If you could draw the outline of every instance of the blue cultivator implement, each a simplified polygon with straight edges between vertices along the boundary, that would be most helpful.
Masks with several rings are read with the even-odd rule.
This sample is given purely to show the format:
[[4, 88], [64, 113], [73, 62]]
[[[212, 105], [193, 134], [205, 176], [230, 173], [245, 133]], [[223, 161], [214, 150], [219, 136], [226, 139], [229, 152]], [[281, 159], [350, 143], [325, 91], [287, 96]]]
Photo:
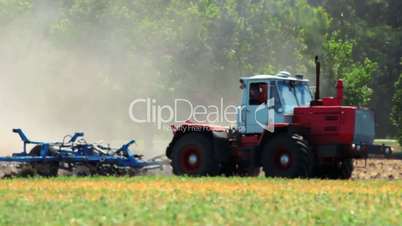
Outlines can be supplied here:
[[[96, 144], [89, 144], [83, 137], [85, 133], [77, 133], [64, 137], [63, 142], [45, 142], [31, 141], [21, 129], [13, 129], [13, 132], [19, 135], [23, 143], [23, 151], [19, 153], [14, 153], [10, 156], [4, 157], [0, 157], [0, 162], [14, 162], [19, 163], [25, 167], [22, 167], [25, 175], [57, 176], [59, 168], [75, 175], [79, 175], [83, 176], [88, 175], [133, 175], [142, 170], [157, 168], [162, 167], [161, 162], [155, 159], [147, 161], [142, 160], [142, 156], [134, 154], [129, 147], [136, 142], [132, 140], [118, 148], [112, 148], [108, 145]], [[28, 145], [34, 146], [28, 153], [27, 149]]]

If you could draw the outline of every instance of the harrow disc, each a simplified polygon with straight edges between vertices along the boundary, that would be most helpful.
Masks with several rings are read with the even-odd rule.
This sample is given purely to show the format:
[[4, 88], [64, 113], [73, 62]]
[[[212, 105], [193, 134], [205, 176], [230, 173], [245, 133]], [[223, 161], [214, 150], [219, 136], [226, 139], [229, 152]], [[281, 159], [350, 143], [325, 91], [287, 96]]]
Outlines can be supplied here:
[[[46, 177], [50, 177], [57, 176], [58, 172], [59, 164], [58, 162], [33, 162], [35, 163], [31, 163], [31, 164], [34, 174], [38, 174], [38, 175]], [[34, 156], [40, 156], [41, 145], [38, 145], [31, 149], [31, 150], [29, 153], [29, 155]], [[54, 155], [56, 153], [50, 149], [49, 148], [50, 155]]]

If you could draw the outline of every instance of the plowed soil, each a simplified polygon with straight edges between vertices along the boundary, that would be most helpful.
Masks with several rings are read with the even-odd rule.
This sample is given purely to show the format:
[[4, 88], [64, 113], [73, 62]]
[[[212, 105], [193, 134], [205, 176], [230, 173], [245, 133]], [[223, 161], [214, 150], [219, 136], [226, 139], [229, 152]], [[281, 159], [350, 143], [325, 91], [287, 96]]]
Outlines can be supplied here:
[[402, 160], [383, 160], [371, 159], [366, 162], [363, 160], [354, 160], [354, 169], [352, 178], [357, 179], [376, 179], [380, 178], [385, 179], [402, 179]]

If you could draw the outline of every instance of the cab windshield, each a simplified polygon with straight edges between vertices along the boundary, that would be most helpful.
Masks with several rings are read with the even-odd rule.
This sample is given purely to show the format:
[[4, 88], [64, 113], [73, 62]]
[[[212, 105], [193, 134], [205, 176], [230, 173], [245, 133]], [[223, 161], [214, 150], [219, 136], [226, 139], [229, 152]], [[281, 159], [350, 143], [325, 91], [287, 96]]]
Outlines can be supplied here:
[[277, 83], [279, 95], [281, 99], [283, 112], [286, 114], [292, 114], [293, 112], [293, 108], [299, 106], [307, 106], [309, 105], [311, 100], [312, 100], [312, 96], [307, 82], [291, 81], [288, 80], [284, 81], [278, 81]]

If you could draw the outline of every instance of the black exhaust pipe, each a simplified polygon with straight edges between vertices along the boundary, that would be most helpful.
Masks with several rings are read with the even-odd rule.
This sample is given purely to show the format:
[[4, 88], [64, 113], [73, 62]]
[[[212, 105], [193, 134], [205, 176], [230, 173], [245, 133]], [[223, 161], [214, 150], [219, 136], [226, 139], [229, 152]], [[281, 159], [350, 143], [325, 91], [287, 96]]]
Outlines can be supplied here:
[[320, 98], [320, 63], [317, 55], [315, 58], [316, 74], [316, 82], [315, 97], [315, 101], [318, 101]]

